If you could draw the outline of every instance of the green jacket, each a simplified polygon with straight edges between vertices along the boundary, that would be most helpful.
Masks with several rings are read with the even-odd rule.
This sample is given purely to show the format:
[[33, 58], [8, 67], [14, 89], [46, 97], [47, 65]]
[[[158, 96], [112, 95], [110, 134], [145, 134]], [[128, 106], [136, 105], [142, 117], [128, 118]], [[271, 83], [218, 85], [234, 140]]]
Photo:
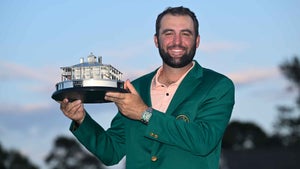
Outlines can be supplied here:
[[[101, 160], [105, 165], [112, 165], [117, 164], [126, 154], [126, 169], [133, 169], [218, 169], [221, 149], [221, 141], [225, 130], [230, 118], [234, 103], [234, 86], [231, 80], [223, 75], [208, 69], [203, 68], [195, 61], [195, 65], [182, 81], [175, 94], [165, 114], [155, 110], [147, 126], [139, 121], [128, 119], [119, 112], [117, 114], [111, 122], [111, 127], [106, 131], [91, 118], [88, 114], [81, 125], [76, 130], [72, 130], [74, 123], [71, 124], [70, 130], [84, 146]], [[143, 76], [132, 82], [138, 92], [146, 104], [151, 106], [150, 89], [151, 81], [157, 70]]]

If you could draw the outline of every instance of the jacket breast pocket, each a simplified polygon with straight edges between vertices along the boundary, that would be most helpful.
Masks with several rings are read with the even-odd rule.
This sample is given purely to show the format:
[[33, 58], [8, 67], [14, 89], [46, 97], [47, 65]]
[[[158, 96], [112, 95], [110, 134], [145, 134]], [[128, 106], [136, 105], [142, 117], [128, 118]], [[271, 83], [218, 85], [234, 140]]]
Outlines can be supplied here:
[[181, 120], [186, 122], [188, 123], [193, 121], [196, 117], [196, 116], [199, 112], [199, 103], [196, 102], [191, 100], [192, 101], [188, 101], [181, 104], [176, 108], [172, 114], [177, 120]]

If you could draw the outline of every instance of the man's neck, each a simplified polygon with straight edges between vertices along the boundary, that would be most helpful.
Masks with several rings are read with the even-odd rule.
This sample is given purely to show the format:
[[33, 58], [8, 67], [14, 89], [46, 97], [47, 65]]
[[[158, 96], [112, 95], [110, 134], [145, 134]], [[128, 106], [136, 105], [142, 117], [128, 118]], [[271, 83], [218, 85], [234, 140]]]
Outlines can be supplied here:
[[168, 86], [173, 83], [177, 82], [192, 66], [193, 64], [192, 62], [187, 65], [181, 68], [174, 68], [169, 66], [164, 63], [162, 66], [162, 71], [158, 79], [159, 82]]

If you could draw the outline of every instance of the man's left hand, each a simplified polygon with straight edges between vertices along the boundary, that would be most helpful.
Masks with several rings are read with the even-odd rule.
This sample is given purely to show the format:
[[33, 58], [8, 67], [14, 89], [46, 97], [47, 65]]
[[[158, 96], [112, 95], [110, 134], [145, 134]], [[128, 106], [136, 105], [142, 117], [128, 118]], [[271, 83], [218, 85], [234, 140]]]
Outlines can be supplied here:
[[143, 101], [138, 93], [134, 87], [130, 82], [131, 81], [127, 80], [124, 83], [124, 89], [130, 90], [129, 91], [129, 93], [111, 92], [107, 92], [105, 96], [105, 99], [109, 101], [115, 102], [116, 105], [121, 113], [127, 117], [134, 120], [140, 120], [142, 116], [142, 114], [148, 107]]

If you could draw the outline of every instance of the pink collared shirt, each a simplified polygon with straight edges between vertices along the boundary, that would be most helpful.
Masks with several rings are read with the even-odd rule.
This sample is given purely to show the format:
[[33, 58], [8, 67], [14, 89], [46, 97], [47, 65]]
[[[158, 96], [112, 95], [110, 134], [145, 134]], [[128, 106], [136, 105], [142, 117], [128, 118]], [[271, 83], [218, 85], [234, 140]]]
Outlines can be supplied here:
[[162, 71], [162, 66], [159, 68], [155, 76], [153, 77], [151, 87], [151, 96], [152, 108], [153, 108], [164, 113], [165, 113], [176, 91], [181, 82], [187, 74], [194, 66], [195, 64], [193, 60], [192, 64], [193, 63], [192, 67], [177, 81], [168, 86], [167, 86], [163, 84], [158, 81], [158, 77], [159, 77]]

